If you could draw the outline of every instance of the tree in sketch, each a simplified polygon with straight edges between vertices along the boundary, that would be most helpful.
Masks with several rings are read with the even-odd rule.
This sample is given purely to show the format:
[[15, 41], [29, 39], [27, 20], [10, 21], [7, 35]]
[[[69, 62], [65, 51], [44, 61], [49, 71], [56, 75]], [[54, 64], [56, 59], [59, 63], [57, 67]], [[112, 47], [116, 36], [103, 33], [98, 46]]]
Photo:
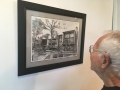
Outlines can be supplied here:
[[[61, 26], [61, 22], [58, 20], [50, 19], [52, 20], [46, 19], [45, 21], [44, 28], [49, 31], [50, 31], [51, 35], [50, 43], [49, 46], [51, 51], [50, 55], [47, 56], [46, 59], [50, 58], [50, 56], [54, 57], [52, 58], [57, 58], [58, 54], [61, 54], [59, 47], [57, 47], [59, 46], [55, 47], [55, 43], [59, 42], [58, 41], [58, 32], [54, 29], [59, 28], [57, 29], [63, 28]], [[53, 52], [54, 50], [57, 51], [53, 53]], [[63, 55], [61, 55], [61, 56], [62, 56]], [[52, 55], [53, 54], [53, 56]]]
[[42, 20], [36, 18], [36, 19], [32, 21], [32, 49], [38, 52], [42, 49], [41, 46], [41, 42], [42, 40], [40, 36], [42, 32], [42, 31], [44, 28], [43, 29], [44, 22], [43, 24]]
[[44, 28], [50, 31], [51, 35], [51, 40], [50, 41], [51, 45], [50, 43], [51, 49], [53, 49], [53, 39], [57, 39], [58, 37], [58, 35], [57, 31], [54, 30], [57, 28], [61, 28], [60, 23], [60, 21], [56, 20], [52, 20], [46, 19], [46, 23], [44, 24]]

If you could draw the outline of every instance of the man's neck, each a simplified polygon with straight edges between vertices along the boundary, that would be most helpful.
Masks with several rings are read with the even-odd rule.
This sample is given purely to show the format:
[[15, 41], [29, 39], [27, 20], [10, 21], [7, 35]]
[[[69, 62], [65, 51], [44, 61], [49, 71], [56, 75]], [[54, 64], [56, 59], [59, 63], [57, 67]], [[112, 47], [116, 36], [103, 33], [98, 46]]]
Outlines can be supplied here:
[[97, 72], [96, 72], [98, 75], [103, 81], [105, 86], [107, 87], [111, 87], [116, 86], [120, 87], [120, 78], [119, 78], [111, 73], [109, 72], [105, 72], [101, 74]]

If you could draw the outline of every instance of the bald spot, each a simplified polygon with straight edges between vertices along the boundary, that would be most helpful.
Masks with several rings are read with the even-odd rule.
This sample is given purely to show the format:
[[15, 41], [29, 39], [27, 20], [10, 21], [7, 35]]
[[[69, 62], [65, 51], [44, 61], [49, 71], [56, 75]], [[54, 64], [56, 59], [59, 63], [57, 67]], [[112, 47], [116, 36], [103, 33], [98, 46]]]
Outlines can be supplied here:
[[107, 33], [109, 34], [106, 34], [102, 36], [98, 39], [94, 45], [95, 48], [98, 49], [99, 45], [102, 41], [103, 40], [111, 34], [112, 33]]

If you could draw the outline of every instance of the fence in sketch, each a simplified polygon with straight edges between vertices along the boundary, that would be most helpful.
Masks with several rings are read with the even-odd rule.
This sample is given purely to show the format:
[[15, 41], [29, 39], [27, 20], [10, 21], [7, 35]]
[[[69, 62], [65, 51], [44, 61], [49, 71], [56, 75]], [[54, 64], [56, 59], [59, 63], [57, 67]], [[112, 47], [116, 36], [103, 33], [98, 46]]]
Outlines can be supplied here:
[[[41, 19], [37, 19], [37, 18], [33, 20], [32, 21], [32, 61], [38, 61], [49, 60], [55, 58], [59, 58], [64, 57], [78, 55], [76, 54], [77, 52], [77, 42], [78, 36], [76, 30], [77, 32], [77, 26], [75, 30], [69, 30], [62, 32], [63, 33], [59, 35], [59, 33], [58, 35], [59, 29], [67, 29], [67, 27], [65, 27], [66, 23], [62, 24], [61, 23], [59, 20], [49, 19], [45, 19], [44, 23]], [[43, 30], [46, 30], [50, 33], [45, 33], [44, 35]], [[58, 29], [58, 31], [54, 30], [57, 29]]]

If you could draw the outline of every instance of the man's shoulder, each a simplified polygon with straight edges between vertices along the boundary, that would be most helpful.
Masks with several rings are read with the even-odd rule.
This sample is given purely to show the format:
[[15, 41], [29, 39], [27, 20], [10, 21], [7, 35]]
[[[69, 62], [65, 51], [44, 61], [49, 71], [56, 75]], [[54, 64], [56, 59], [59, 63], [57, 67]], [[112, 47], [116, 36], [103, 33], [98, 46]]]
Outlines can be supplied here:
[[116, 86], [112, 87], [106, 87], [104, 84], [103, 87], [101, 90], [120, 90], [120, 87]]

